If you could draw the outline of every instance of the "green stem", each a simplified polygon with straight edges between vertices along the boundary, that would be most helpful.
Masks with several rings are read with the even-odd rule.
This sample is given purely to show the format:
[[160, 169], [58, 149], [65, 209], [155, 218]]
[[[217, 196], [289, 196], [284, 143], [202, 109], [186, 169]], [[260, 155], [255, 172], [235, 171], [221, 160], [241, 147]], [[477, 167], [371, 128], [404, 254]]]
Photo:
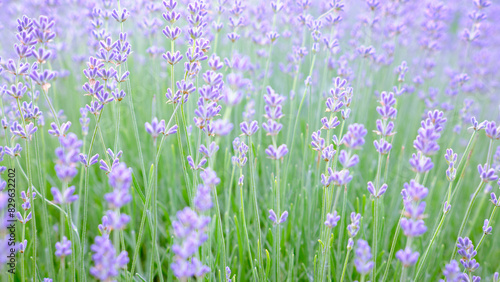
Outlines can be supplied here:
[[257, 259], [259, 264], [259, 268], [260, 276], [264, 278], [264, 273], [262, 268], [263, 262], [262, 264], [262, 259], [261, 246], [262, 242], [261, 231], [261, 227], [259, 211], [257, 196], [255, 176], [254, 160], [253, 151], [253, 145], [251, 136], [248, 137], [249, 144], [249, 148], [250, 154], [249, 153], [250, 181], [251, 189], [253, 194], [254, 212], [255, 212], [256, 222], [258, 235], [257, 250]]
[[[492, 221], [496, 210], [498, 206], [496, 205], [495, 205], [490, 216], [489, 221], [488, 221], [490, 225], [492, 225]], [[476, 247], [475, 251], [477, 252], [483, 241], [487, 234], [483, 232], [483, 234], [477, 246]]]
[[472, 197], [465, 214], [463, 219], [462, 222], [461, 226], [457, 235], [457, 239], [454, 245], [454, 249], [451, 256], [450, 261], [453, 260], [457, 250], [457, 246], [458, 238], [461, 236], [467, 222], [472, 209], [472, 208], [477, 196], [486, 183], [482, 179], [481, 182], [478, 186]]
[[[240, 202], [241, 208], [240, 206], [240, 211], [242, 219], [244, 232], [245, 235], [248, 252], [251, 268], [251, 272], [253, 273], [255, 281], [259, 281], [257, 274], [254, 271], [254, 267], [252, 255], [251, 250], [248, 233], [245, 215], [244, 207], [243, 192], [242, 185], [239, 185], [240, 191]], [[243, 174], [242, 173], [242, 168], [240, 168], [240, 178]]]

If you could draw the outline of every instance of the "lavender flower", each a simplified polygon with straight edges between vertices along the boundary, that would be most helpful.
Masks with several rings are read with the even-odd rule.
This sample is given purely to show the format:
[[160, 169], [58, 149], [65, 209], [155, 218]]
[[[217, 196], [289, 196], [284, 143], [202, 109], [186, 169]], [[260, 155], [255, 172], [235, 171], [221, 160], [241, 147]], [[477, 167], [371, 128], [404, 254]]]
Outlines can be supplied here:
[[287, 220], [288, 216], [288, 212], [286, 211], [284, 211], [281, 215], [279, 219], [278, 220], [276, 213], [275, 214], [274, 210], [270, 209], [269, 212], [269, 216], [268, 218], [276, 225], [278, 225], [285, 222]]
[[418, 260], [419, 254], [418, 252], [413, 252], [410, 247], [406, 247], [404, 250], [400, 250], [396, 252], [396, 258], [402, 263], [404, 267], [409, 267], [415, 264]]
[[405, 218], [401, 219], [401, 227], [405, 235], [412, 237], [419, 236], [426, 232], [427, 230], [423, 220], [422, 220], [425, 209], [425, 202], [421, 201], [428, 195], [428, 189], [413, 180], [409, 183], [404, 183], [404, 188], [401, 193], [403, 197], [404, 207], [405, 205]]
[[488, 164], [483, 165], [485, 166], [478, 165], [478, 172], [482, 181], [487, 183], [490, 182], [495, 181], [499, 178], [498, 177], [495, 173], [496, 173], [494, 169], [493, 168], [489, 168]]
[[125, 268], [129, 260], [128, 255], [126, 251], [122, 251], [119, 255], [116, 255], [116, 252], [110, 240], [107, 236], [96, 236], [94, 243], [90, 248], [93, 253], [92, 258], [94, 265], [90, 269], [90, 274], [96, 278], [102, 281], [111, 280], [119, 274], [119, 269]]
[[337, 222], [340, 220], [340, 216], [338, 216], [336, 211], [334, 211], [333, 214], [329, 213], [327, 214], [326, 221], [324, 223], [328, 228], [332, 228], [336, 226], [337, 226]]
[[371, 261], [372, 258], [371, 249], [367, 242], [365, 240], [359, 239], [357, 242], [357, 247], [355, 251], [355, 255], [356, 257], [354, 261], [354, 265], [355, 265], [357, 271], [363, 276], [369, 273], [373, 267], [373, 261]]
[[466, 271], [470, 273], [476, 270], [479, 266], [479, 265], [474, 258], [475, 257], [477, 253], [474, 249], [474, 246], [469, 238], [464, 238], [460, 237], [459, 236], [457, 245], [458, 249], [458, 254], [463, 258], [459, 261], [462, 265], [466, 270]]
[[71, 243], [71, 241], [67, 240], [68, 239], [64, 236], [61, 242], [57, 242], [55, 245], [56, 249], [55, 255], [58, 257], [65, 258], [63, 257], [68, 256], [72, 254]]
[[443, 269], [443, 274], [445, 277], [447, 281], [453, 282], [457, 282], [462, 281], [462, 273], [458, 264], [455, 260], [453, 260], [448, 264], [446, 264], [444, 271]]
[[51, 188], [51, 192], [54, 198], [54, 203], [63, 205], [61, 204], [71, 203], [77, 200], [78, 199], [78, 195], [73, 195], [75, 191], [75, 186], [72, 186], [68, 188], [62, 193], [60, 192], [58, 188], [54, 187]]

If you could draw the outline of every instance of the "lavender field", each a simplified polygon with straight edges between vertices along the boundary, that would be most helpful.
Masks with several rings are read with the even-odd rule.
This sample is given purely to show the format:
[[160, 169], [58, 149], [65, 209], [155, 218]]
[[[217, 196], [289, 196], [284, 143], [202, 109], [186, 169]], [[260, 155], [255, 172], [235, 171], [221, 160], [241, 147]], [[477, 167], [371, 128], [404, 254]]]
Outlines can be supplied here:
[[217, 0], [5, 0], [0, 2], [0, 281], [449, 281], [500, 281], [500, 180], [500, 2], [494, 0]]

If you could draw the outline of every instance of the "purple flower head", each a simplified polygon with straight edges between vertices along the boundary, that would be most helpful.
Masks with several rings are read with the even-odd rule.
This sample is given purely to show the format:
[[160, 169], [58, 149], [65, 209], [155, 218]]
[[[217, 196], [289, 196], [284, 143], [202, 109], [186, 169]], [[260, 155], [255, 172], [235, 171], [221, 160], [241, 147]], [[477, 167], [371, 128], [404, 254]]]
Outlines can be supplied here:
[[281, 130], [283, 126], [282, 124], [275, 121], [276, 120], [268, 119], [267, 123], [262, 123], [262, 124], [263, 129], [267, 132], [267, 135], [272, 136], [276, 136]]
[[208, 186], [215, 186], [219, 184], [220, 183], [220, 179], [217, 176], [216, 172], [212, 169], [210, 167], [200, 172], [200, 176], [204, 184]]
[[346, 145], [346, 146], [350, 148], [355, 149], [361, 148], [364, 144], [365, 142], [364, 138], [367, 133], [367, 131], [362, 124], [352, 124], [348, 126], [348, 131], [346, 134], [342, 139], [342, 143]]
[[333, 172], [330, 168], [328, 169], [331, 177], [331, 183], [332, 181], [335, 185], [342, 186], [347, 185], [353, 178], [352, 174], [351, 176], [349, 170], [345, 169], [338, 171]]
[[78, 195], [73, 195], [75, 191], [75, 186], [71, 186], [64, 191], [64, 193], [62, 193], [55, 187], [51, 187], [51, 192], [54, 198], [54, 203], [63, 205], [61, 204], [71, 203], [77, 200], [78, 199]]
[[96, 236], [94, 243], [90, 248], [93, 253], [92, 258], [94, 265], [90, 269], [90, 274], [99, 280], [105, 281], [106, 280], [111, 280], [119, 274], [119, 269], [125, 268], [129, 261], [128, 255], [126, 251], [122, 251], [117, 257], [116, 252], [110, 239], [106, 236]]
[[280, 105], [285, 101], [286, 97], [276, 93], [269, 85], [266, 89], [267, 93], [263, 97], [266, 104], [267, 105], [270, 107], [276, 107]]
[[428, 189], [414, 180], [411, 180], [409, 184], [407, 183], [404, 184], [404, 188], [402, 193], [404, 198], [402, 199], [416, 202], [421, 200], [425, 198], [426, 197], [428, 193]]
[[320, 129], [326, 129], [328, 130], [336, 128], [340, 123], [340, 121], [338, 121], [338, 118], [336, 116], [331, 119], [329, 119], [325, 117], [322, 118], [321, 121], [323, 125], [324, 126]]
[[485, 219], [484, 224], [482, 228], [483, 231], [485, 235], [491, 234], [492, 230], [492, 226], [489, 225], [489, 220], [487, 219]]
[[59, 179], [63, 181], [68, 182], [76, 176], [77, 172], [76, 165], [80, 160], [79, 153], [80, 155], [80, 148], [83, 144], [82, 140], [78, 140], [77, 136], [73, 133], [69, 133], [68, 135], [59, 137], [59, 141], [61, 146], [54, 151], [58, 159], [55, 168], [56, 173]]
[[471, 128], [476, 131], [479, 131], [485, 128], [488, 123], [488, 121], [484, 121], [480, 123], [478, 122], [474, 116], [472, 117], [471, 118], [471, 124], [472, 124]]
[[194, 202], [197, 209], [201, 211], [205, 211], [211, 209], [213, 205], [213, 203], [211, 197], [211, 190], [209, 186], [201, 184], [199, 184], [197, 190], [196, 195], [194, 199]]
[[232, 130], [234, 125], [227, 120], [223, 119], [219, 119], [212, 122], [210, 125], [212, 128], [213, 133], [218, 136], [225, 136], [229, 134]]
[[392, 144], [391, 144], [383, 139], [378, 140], [380, 141], [375, 140], [374, 142], [374, 146], [376, 150], [379, 154], [385, 155], [389, 153], [392, 148]]
[[349, 168], [354, 166], [359, 163], [359, 159], [358, 155], [355, 154], [351, 156], [350, 155], [347, 151], [343, 150], [342, 149], [339, 155], [339, 161], [342, 165], [345, 168]]
[[332, 213], [328, 213], [326, 217], [326, 221], [324, 223], [328, 228], [332, 228], [336, 226], [337, 226], [338, 221], [340, 220], [340, 216], [338, 216], [336, 211], [334, 211], [332, 215]]
[[445, 277], [447, 281], [453, 282], [457, 282], [462, 281], [461, 276], [462, 278], [462, 273], [460, 269], [459, 264], [454, 260], [453, 260], [448, 264], [446, 264], [444, 270], [443, 269], [443, 274]]
[[394, 127], [394, 123], [391, 121], [390, 121], [386, 123], [382, 122], [383, 121], [379, 119], [376, 122], [376, 126], [377, 128], [378, 129], [373, 131], [378, 135], [386, 137], [391, 136], [395, 134], [395, 132], [393, 132]]
[[420, 236], [423, 234], [427, 231], [427, 227], [425, 225], [423, 220], [419, 219], [420, 220], [415, 220], [411, 218], [410, 219], [404, 218], [402, 218], [400, 222], [401, 228], [406, 236], [411, 237], [415, 237]]
[[359, 239], [357, 242], [357, 247], [355, 251], [355, 255], [354, 264], [356, 268], [356, 269], [361, 275], [365, 275], [369, 273], [373, 267], [373, 261], [371, 261], [372, 258], [371, 249], [367, 242], [365, 240]]
[[485, 130], [486, 136], [494, 140], [500, 140], [500, 125], [498, 128], [496, 125], [495, 121], [491, 121], [486, 123]]
[[127, 167], [124, 163], [119, 163], [114, 165], [109, 175], [109, 184], [114, 190], [110, 193], [105, 194], [104, 199], [113, 207], [120, 208], [126, 204], [131, 201], [132, 197], [129, 192], [129, 189], [131, 185], [132, 179], [131, 173], [131, 169]]
[[356, 236], [360, 228], [360, 224], [361, 214], [353, 212], [352, 212], [350, 216], [351, 222], [347, 227], [349, 237], [352, 238]]
[[474, 258], [477, 254], [478, 253], [474, 250], [474, 246], [469, 238], [465, 237], [466, 238], [459, 237], [458, 240], [457, 246], [458, 250], [458, 254], [463, 258], [460, 261], [463, 266], [468, 272], [472, 272], [476, 270], [479, 266], [479, 265]]
[[418, 131], [418, 135], [413, 143], [415, 148], [423, 154], [426, 155], [431, 155], [437, 152], [440, 148], [438, 144], [437, 145], [437, 141], [440, 137], [440, 134], [436, 130], [434, 125], [429, 118], [422, 122], [422, 127]]
[[496, 173], [495, 169], [491, 168], [489, 168], [488, 164], [483, 165], [485, 166], [478, 165], [478, 172], [482, 181], [487, 182], [485, 183], [495, 181], [499, 178], [498, 177], [495, 173]]
[[415, 264], [418, 260], [419, 254], [418, 252], [413, 252], [410, 247], [406, 247], [404, 250], [400, 250], [396, 252], [396, 258], [401, 262], [404, 267], [409, 267]]
[[70, 126], [71, 126], [71, 122], [69, 121], [65, 123], [62, 123], [59, 129], [56, 124], [57, 123], [52, 122], [50, 125], [52, 129], [49, 129], [48, 132], [51, 135], [56, 137], [65, 136], [67, 131], [68, 131]]
[[367, 190], [369, 191], [371, 195], [377, 198], [379, 198], [387, 191], [388, 185], [384, 183], [378, 190], [377, 192], [377, 190], [372, 182], [371, 181], [367, 183]]
[[193, 159], [189, 154], [187, 157], [187, 159], [188, 163], [191, 168], [191, 169], [196, 170], [200, 169], [207, 163], [207, 159], [204, 157], [202, 157], [200, 161], [196, 165]]
[[126, 10], [128, 9], [123, 9], [120, 14], [120, 12], [119, 12], [115, 9], [114, 8], [111, 14], [114, 19], [118, 22], [121, 23], [125, 22], [130, 15], [130, 13]]
[[71, 246], [71, 241], [70, 241], [64, 236], [61, 242], [57, 242], [55, 245], [56, 251], [55, 250], [55, 255], [58, 257], [65, 258], [63, 257], [67, 256], [71, 255], [72, 251]]
[[152, 121], [151, 123], [146, 122], [145, 125], [145, 126], [147, 133], [151, 135], [155, 141], [158, 136], [165, 131], [165, 121], [163, 120], [162, 119], [159, 123], [158, 120], [155, 116]]
[[119, 164], [113, 167], [111, 172], [109, 176], [109, 185], [114, 188], [118, 189], [127, 190], [130, 188], [132, 180], [131, 169], [127, 167], [125, 163], [119, 163]]
[[282, 112], [282, 107], [283, 106], [279, 105], [275, 107], [271, 107], [268, 105], [266, 105], [265, 108], [265, 113], [264, 117], [268, 119], [277, 120], [278, 120], [284, 117], [283, 113]]
[[230, 278], [231, 274], [231, 270], [227, 265], [225, 269], [226, 271], [226, 282], [232, 282], [232, 280]]
[[204, 146], [206, 145], [201, 144], [199, 148], [199, 152], [203, 154], [205, 157], [209, 159], [210, 158], [219, 150], [219, 146], [214, 142], [212, 142], [208, 147], [208, 148]]
[[279, 219], [278, 219], [276, 214], [273, 209], [270, 209], [269, 212], [269, 216], [268, 218], [276, 225], [278, 225], [285, 222], [287, 220], [288, 216], [288, 212], [286, 211], [284, 211], [281, 215]]
[[397, 115], [397, 110], [393, 107], [396, 103], [396, 99], [394, 97], [394, 93], [390, 92], [388, 93], [384, 91], [384, 92], [381, 93], [381, 97], [379, 103], [382, 105], [376, 108], [376, 109], [379, 114], [382, 118], [383, 119], [395, 119]]
[[18, 250], [20, 253], [24, 253], [25, 249], [26, 251], [27, 244], [27, 240], [25, 239], [24, 241], [19, 243]]
[[431, 170], [434, 166], [433, 162], [432, 162], [431, 158], [427, 157], [419, 151], [417, 154], [412, 154], [412, 158], [410, 158], [409, 162], [411, 166], [413, 171], [414, 171], [421, 174]]
[[269, 145], [269, 146], [265, 151], [269, 158], [275, 160], [279, 160], [283, 158], [288, 152], [288, 148], [287, 148], [286, 144], [282, 144], [277, 148], [273, 145]]
[[325, 147], [325, 141], [324, 139], [320, 137], [321, 133], [321, 129], [317, 131], [312, 133], [311, 137], [313, 141], [311, 143], [313, 150], [321, 152]]
[[321, 153], [321, 157], [324, 161], [328, 162], [329, 161], [333, 158], [336, 153], [336, 150], [333, 149], [333, 144], [330, 144], [329, 146], [324, 149], [323, 150]]
[[258, 129], [259, 128], [258, 125], [257, 121], [253, 121], [249, 123], [245, 122], [240, 123], [240, 128], [244, 135], [250, 136], [254, 134]]
[[441, 132], [443, 129], [443, 127], [447, 120], [448, 119], [444, 118], [444, 113], [440, 111], [436, 110], [432, 111], [429, 111], [428, 114], [428, 118], [435, 127], [436, 132]]
[[85, 167], [89, 167], [93, 165], [98, 162], [99, 154], [96, 154], [89, 159], [91, 160], [88, 160], [88, 156], [85, 154], [79, 154], [80, 160], [80, 161]]

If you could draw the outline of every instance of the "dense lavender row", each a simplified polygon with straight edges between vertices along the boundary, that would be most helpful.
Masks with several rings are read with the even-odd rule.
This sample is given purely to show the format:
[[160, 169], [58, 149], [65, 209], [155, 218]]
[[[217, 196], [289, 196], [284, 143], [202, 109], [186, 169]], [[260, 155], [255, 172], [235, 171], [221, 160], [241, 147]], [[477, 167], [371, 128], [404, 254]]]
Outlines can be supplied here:
[[277, 0], [273, 1], [211, 0], [117, 1], [38, 0], [0, 2], [0, 162], [0, 275], [2, 281], [364, 281], [499, 281], [500, 242], [496, 211], [500, 204], [500, 104], [498, 73], [500, 6], [490, 0], [428, 1], [390, 0]]

